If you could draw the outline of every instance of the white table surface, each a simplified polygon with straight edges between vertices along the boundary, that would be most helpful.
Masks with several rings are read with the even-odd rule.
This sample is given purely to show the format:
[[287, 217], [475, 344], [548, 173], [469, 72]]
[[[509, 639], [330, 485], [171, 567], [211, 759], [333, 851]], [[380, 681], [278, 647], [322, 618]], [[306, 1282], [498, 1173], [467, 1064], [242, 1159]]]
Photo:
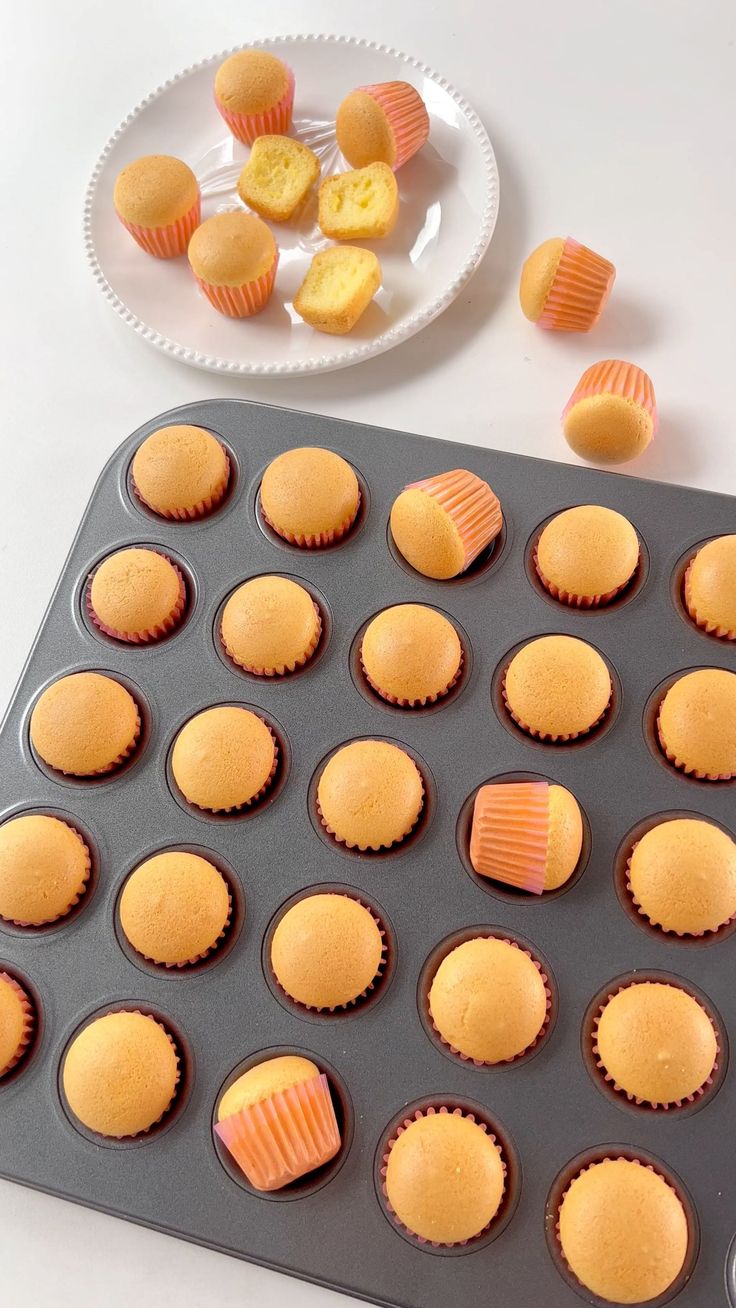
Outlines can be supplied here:
[[[639, 475], [734, 493], [736, 486], [734, 407], [736, 264], [734, 257], [736, 76], [736, 12], [729, 0], [514, 0], [513, 4], [426, 0], [287, 0], [260, 6], [237, 0], [128, 0], [124, 5], [88, 0], [38, 0], [4, 7], [0, 53], [2, 207], [0, 353], [3, 365], [0, 497], [0, 702], [8, 700], [98, 472], [116, 445], [145, 419], [177, 404], [215, 396], [243, 397], [571, 462], [557, 418], [581, 370], [598, 357], [623, 356], [644, 366], [655, 381], [662, 423], [656, 441], [630, 471]], [[187, 368], [152, 351], [114, 316], [94, 286], [81, 249], [81, 209], [86, 180], [107, 137], [132, 107], [168, 76], [207, 55], [254, 37], [324, 30], [370, 37], [417, 55], [453, 81], [470, 98], [490, 132], [501, 173], [501, 212], [491, 249], [475, 278], [443, 318], [399, 349], [349, 371], [277, 383], [236, 381]], [[195, 1308], [249, 1304], [318, 1308], [354, 1301], [11, 1185], [0, 1182], [1, 1301], [4, 1307]], [[613, 259], [619, 269], [615, 290], [603, 320], [590, 336], [572, 338], [542, 333], [523, 320], [515, 293], [522, 259], [542, 238], [570, 233]]]

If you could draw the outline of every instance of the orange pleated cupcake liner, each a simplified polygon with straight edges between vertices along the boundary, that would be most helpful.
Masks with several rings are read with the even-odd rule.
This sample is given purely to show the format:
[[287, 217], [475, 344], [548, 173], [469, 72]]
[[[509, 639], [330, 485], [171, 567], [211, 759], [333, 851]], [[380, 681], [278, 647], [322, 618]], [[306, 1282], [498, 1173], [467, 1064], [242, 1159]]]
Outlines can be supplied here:
[[272, 967], [270, 972], [279, 989], [291, 1002], [308, 1011], [330, 1013], [349, 1010], [368, 996], [380, 980], [386, 964], [387, 950], [385, 929], [380, 919], [375, 915], [370, 907], [358, 895], [350, 896], [343, 893], [343, 897], [351, 899], [367, 910], [380, 933], [382, 941], [382, 948], [381, 955], [375, 975], [369, 984], [355, 997], [341, 1004], [330, 1006], [306, 1004], [296, 999], [281, 985]]
[[403, 842], [414, 830], [420, 819], [424, 808], [425, 790], [423, 779], [420, 772], [421, 790], [421, 801], [419, 809], [413, 822], [400, 836], [386, 844], [375, 846], [371, 845], [363, 846], [338, 835], [325, 819], [318, 797], [315, 802], [321, 824], [329, 835], [338, 843], [349, 849], [359, 848], [362, 853], [376, 853], [382, 850], [393, 848]]
[[204, 812], [223, 813], [235, 813], [251, 807], [260, 802], [268, 793], [272, 787], [278, 769], [279, 757], [279, 749], [278, 742], [272, 730], [263, 719], [259, 718], [268, 729], [273, 743], [274, 755], [270, 773], [259, 790], [247, 800], [239, 804], [221, 808], [206, 807], [184, 797], [194, 807]]
[[554, 744], [563, 744], [586, 736], [604, 721], [608, 713], [611, 702], [611, 696], [603, 711], [590, 725], [579, 731], [568, 733], [555, 733], [545, 732], [526, 723], [512, 708], [509, 702], [506, 689], [506, 672], [505, 672], [501, 689], [503, 701], [507, 711], [514, 722], [528, 735], [535, 739]]
[[257, 138], [264, 135], [286, 135], [291, 124], [295, 89], [295, 79], [292, 70], [287, 67], [288, 81], [287, 89], [280, 101], [271, 108], [260, 113], [245, 114], [228, 110], [215, 95], [215, 103], [219, 113], [236, 139], [247, 145], [252, 145]]
[[480, 478], [466, 470], [458, 469], [406, 485], [405, 490], [420, 490], [430, 495], [451, 517], [461, 538], [465, 553], [462, 572], [466, 571], [479, 554], [497, 537], [503, 524], [503, 515], [499, 501], [489, 485]]
[[137, 498], [157, 515], [169, 520], [182, 521], [192, 521], [208, 515], [222, 500], [228, 487], [230, 478], [230, 460], [226, 450], [221, 446], [225, 455], [226, 465], [221, 484], [214, 488], [210, 495], [189, 508], [165, 510], [149, 503], [139, 489], [131, 471], [131, 484]]
[[640, 554], [635, 568], [630, 577], [618, 586], [604, 593], [593, 595], [579, 595], [558, 587], [546, 577], [539, 563], [537, 546], [535, 545], [533, 553], [533, 561], [536, 572], [542, 584], [551, 596], [559, 602], [568, 606], [586, 610], [592, 608], [605, 606], [630, 586], [640, 566]]
[[690, 617], [697, 626], [708, 634], [721, 639], [736, 640], [736, 629], [724, 626], [698, 614], [697, 607], [691, 589], [690, 582], [693, 558], [686, 569], [683, 587], [683, 595], [686, 608]]
[[341, 1139], [326, 1074], [319, 1074], [240, 1111], [215, 1124], [215, 1132], [255, 1189], [266, 1192], [279, 1189], [330, 1161], [340, 1151]]
[[[702, 1085], [693, 1092], [683, 1098], [665, 1102], [657, 1102], [639, 1097], [625, 1090], [607, 1070], [600, 1057], [600, 1053], [597, 1043], [597, 1033], [600, 1019], [608, 1003], [618, 994], [638, 983], [633, 980], [607, 995], [606, 1003], [601, 1004], [595, 1017], [591, 1033], [592, 1051], [596, 1059], [596, 1065], [605, 1081], [619, 1094], [638, 1106], [645, 1105], [655, 1110], [672, 1110], [691, 1104], [700, 1098], [713, 1083], [714, 1075], [718, 1072], [721, 1053], [718, 1031], [705, 1007], [697, 1000], [700, 1006], [709, 1018], [716, 1038], [716, 1057], [711, 1072]], [[689, 994], [685, 987], [679, 987]]]
[[[164, 1032], [174, 1053], [176, 1064], [176, 1071], [174, 1091], [170, 1100], [158, 1118], [143, 1130], [137, 1132], [133, 1135], [119, 1135], [110, 1137], [116, 1139], [133, 1139], [147, 1134], [164, 1120], [176, 1099], [181, 1078], [181, 1061], [178, 1048], [171, 1034], [165, 1026], [149, 1013], [144, 1012], [139, 1009], [119, 1008], [109, 1010], [99, 1016], [106, 1016], [124, 1012], [142, 1016], [154, 1021], [159, 1028]], [[101, 1134], [96, 1132], [92, 1134]]]
[[238, 287], [215, 285], [194, 274], [196, 280], [203, 293], [213, 306], [225, 316], [240, 319], [254, 316], [264, 308], [272, 293], [279, 259], [279, 253], [277, 248], [271, 268], [263, 275]]
[[551, 1020], [552, 999], [548, 981], [548, 977], [538, 959], [514, 940], [510, 940], [505, 937], [496, 937], [489, 935], [484, 938], [491, 938], [500, 939], [519, 950], [529, 958], [537, 969], [544, 984], [546, 1002], [545, 1015], [541, 1026], [536, 1036], [523, 1050], [505, 1059], [493, 1061], [481, 1060], [465, 1054], [445, 1038], [436, 1026], [428, 1004], [427, 1009], [434, 1030], [440, 1041], [454, 1055], [464, 1063], [471, 1063], [474, 1067], [495, 1066], [512, 1063], [527, 1056], [540, 1042], [545, 1034]]
[[270, 678], [288, 675], [309, 662], [318, 647], [321, 638], [323, 626], [321, 612], [318, 605], [313, 601], [313, 605], [316, 618], [316, 628], [312, 639], [302, 654], [288, 663], [276, 666], [265, 667], [248, 664], [238, 657], [226, 642], [221, 624], [220, 635], [223, 646], [229, 658], [239, 666], [251, 674]]
[[640, 842], [636, 841], [633, 845], [626, 864], [627, 870], [626, 888], [639, 915], [645, 918], [654, 927], [668, 935], [674, 935], [681, 939], [685, 937], [696, 939], [715, 936], [736, 919], [736, 914], [732, 915], [717, 927], [695, 932], [691, 931], [678, 931], [674, 928], [668, 927], [650, 917], [637, 898], [631, 883], [631, 864], [634, 853]]
[[35, 923], [14, 919], [5, 919], [20, 927], [29, 928], [36, 928], [40, 926], [46, 926], [63, 918], [75, 907], [85, 893], [87, 888], [91, 872], [91, 858], [90, 851], [79, 831], [69, 823], [58, 818], [77, 838], [82, 846], [84, 852], [85, 864], [77, 893], [73, 896], [64, 910], [41, 923]]
[[549, 839], [549, 785], [546, 781], [501, 783], [482, 786], [475, 799], [471, 829], [470, 852], [471, 863], [478, 874], [528, 892], [543, 894]]
[[[424, 1111], [417, 1109], [411, 1118], [407, 1118], [397, 1127], [396, 1132], [387, 1143], [380, 1170], [382, 1181], [382, 1194], [386, 1208], [396, 1225], [420, 1245], [427, 1245], [433, 1248], [443, 1248], [464, 1247], [480, 1239], [490, 1228], [497, 1217], [502, 1205], [506, 1188], [507, 1166], [495, 1135], [490, 1131], [485, 1123], [477, 1119], [474, 1114], [465, 1112], [459, 1107], [451, 1109], [443, 1105], [438, 1108], [431, 1106]], [[437, 1242], [418, 1235], [401, 1222], [391, 1205], [389, 1200], [385, 1181], [390, 1153], [400, 1136], [416, 1121], [437, 1113], [465, 1117], [483, 1130], [498, 1150], [503, 1171], [504, 1185], [498, 1208], [491, 1219], [481, 1230], [467, 1240], [451, 1242]]]
[[23, 988], [14, 978], [4, 971], [0, 971], [0, 981], [10, 986], [16, 994], [21, 1004], [23, 1015], [23, 1024], [16, 1052], [4, 1068], [0, 1068], [0, 1080], [20, 1063], [28, 1050], [35, 1030], [36, 1022], [35, 1010], [27, 993]]
[[652, 419], [652, 431], [655, 435], [658, 427], [658, 415], [654, 387], [647, 373], [636, 365], [620, 360], [603, 360], [594, 364], [584, 372], [563, 411], [562, 418], [563, 423], [572, 408], [581, 400], [604, 394], [609, 394], [632, 401], [645, 409]]
[[302, 548], [315, 549], [331, 545], [341, 540], [351, 529], [357, 517], [361, 502], [361, 493], [359, 489], [354, 512], [340, 524], [336, 527], [320, 533], [298, 533], [290, 532], [275, 524], [269, 517], [260, 499], [260, 508], [262, 516], [267, 525], [278, 535], [289, 543]]
[[154, 626], [135, 632], [124, 632], [111, 627], [104, 623], [95, 612], [91, 598], [91, 591], [94, 574], [88, 580], [85, 598], [88, 616], [94, 625], [106, 635], [126, 643], [135, 644], [144, 644], [153, 642], [168, 634], [178, 626], [185, 609], [187, 597], [185, 582], [182, 573], [173, 561], [159, 551], [151, 551], [157, 553], [169, 563], [175, 571], [179, 585], [179, 592], [173, 607], [167, 616]]
[[701, 780], [715, 782], [731, 780], [735, 774], [731, 772], [716, 774], [705, 772], [690, 765], [684, 760], [680, 759], [676, 752], [671, 750], [667, 745], [661, 726], [661, 704], [657, 716], [657, 735], [661, 749], [667, 759], [677, 770]]
[[539, 326], [547, 330], [587, 332], [596, 324], [609, 297], [617, 271], [612, 263], [569, 236], [564, 242], [561, 257], [540, 316], [537, 321]]
[[385, 701], [398, 707], [410, 709], [414, 709], [435, 703], [446, 696], [458, 682], [462, 673], [464, 658], [462, 650], [457, 670], [454, 676], [441, 690], [436, 693], [419, 698], [411, 699], [396, 696], [386, 691], [371, 677], [366, 668], [362, 656], [362, 647], [361, 645], [360, 661], [363, 674], [366, 680], [373, 690]]
[[194, 204], [186, 214], [172, 223], [161, 227], [144, 227], [128, 222], [118, 214], [121, 222], [137, 243], [145, 252], [157, 258], [166, 259], [177, 257], [186, 254], [190, 238], [201, 222], [201, 200], [199, 196]]
[[414, 155], [424, 144], [429, 137], [430, 121], [426, 107], [418, 91], [405, 82], [394, 81], [385, 83], [362, 86], [356, 89], [370, 96], [383, 110], [393, 134], [396, 150], [396, 158], [392, 166], [395, 172]]
[[135, 948], [130, 941], [132, 947], [139, 956], [159, 967], [163, 967], [172, 972], [185, 967], [194, 965], [214, 952], [220, 947], [220, 943], [226, 936], [232, 920], [232, 911], [233, 903], [231, 895], [228, 891], [228, 910], [226, 919], [217, 937], [205, 950], [181, 962], [170, 963], [161, 961], [142, 951]]

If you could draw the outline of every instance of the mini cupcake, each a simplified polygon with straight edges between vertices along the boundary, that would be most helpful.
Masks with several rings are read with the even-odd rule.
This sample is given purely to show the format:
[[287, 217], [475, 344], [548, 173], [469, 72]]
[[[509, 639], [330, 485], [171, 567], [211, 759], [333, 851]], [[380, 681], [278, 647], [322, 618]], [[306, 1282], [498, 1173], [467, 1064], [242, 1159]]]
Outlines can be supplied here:
[[53, 770], [76, 776], [94, 776], [113, 771], [134, 751], [140, 735], [141, 722], [138, 706], [130, 693], [114, 677], [95, 672], [82, 672], [60, 677], [41, 694], [31, 714], [30, 735], [32, 745], [39, 757]]
[[79, 833], [71, 826], [60, 819], [40, 814], [26, 814], [11, 819], [0, 826], [0, 917], [19, 926], [39, 927], [63, 918], [79, 901], [85, 892], [90, 875], [91, 863], [89, 850]]
[[604, 464], [624, 463], [638, 456], [646, 449], [656, 432], [658, 423], [657, 409], [653, 385], [647, 374], [639, 366], [618, 360], [605, 360], [589, 367], [578, 383], [562, 414], [562, 422], [566, 440], [574, 452], [587, 461]]
[[183, 726], [176, 738], [171, 756], [171, 768], [174, 779], [184, 798], [196, 807], [210, 812], [233, 812], [252, 805], [262, 798], [270, 788], [277, 770], [278, 750], [272, 732], [262, 719], [249, 710], [238, 706], [221, 705], [201, 711]]
[[385, 963], [384, 933], [375, 917], [361, 902], [343, 893], [316, 893], [295, 902], [280, 919], [271, 941], [270, 960], [273, 973], [281, 989], [292, 999], [306, 1008], [332, 1012], [353, 1005], [373, 988]]
[[654, 1108], [677, 1107], [702, 1095], [717, 1069], [718, 1043], [712, 1021], [703, 1006], [683, 988], [666, 983], [644, 981], [625, 985], [609, 996], [596, 1017], [593, 1035], [593, 1050], [602, 1073], [615, 1089], [637, 1104], [645, 1103]]
[[413, 829], [419, 819], [424, 803], [424, 786], [419, 770], [411, 757], [399, 747], [383, 740], [356, 740], [340, 748], [327, 762], [319, 779], [317, 790], [317, 806], [323, 827], [339, 842], [350, 848], [377, 851], [400, 843]]
[[418, 1110], [400, 1126], [388, 1144], [383, 1167], [384, 1193], [389, 1209], [395, 1220], [421, 1243], [429, 1243], [435, 1247], [465, 1244], [484, 1232], [499, 1213], [505, 1190], [505, 1166], [501, 1151], [494, 1138], [473, 1116], [456, 1109], [430, 1108], [423, 1112]]
[[708, 634], [728, 640], [736, 640], [736, 534], [718, 537], [708, 542], [698, 550], [687, 568], [684, 583], [684, 598], [687, 609], [694, 622]]
[[214, 1131], [255, 1189], [266, 1192], [280, 1189], [329, 1162], [340, 1151], [341, 1139], [327, 1078], [310, 1059], [287, 1054], [267, 1060], [252, 1067], [230, 1086], [219, 1102]]
[[209, 218], [197, 228], [189, 244], [187, 253], [191, 269], [202, 292], [219, 312], [228, 317], [245, 318], [257, 314], [265, 307], [273, 290], [279, 254], [273, 235], [264, 222], [253, 214], [238, 211], [217, 213]]
[[478, 874], [518, 889], [537, 894], [558, 888], [568, 880], [578, 866], [582, 845], [582, 817], [575, 797], [562, 786], [538, 782], [507, 782], [482, 786], [475, 799], [470, 840], [470, 857], [473, 867]]
[[113, 1011], [95, 1019], [82, 1029], [69, 1046], [62, 1068], [63, 1088], [70, 1111], [87, 1129], [102, 1136], [119, 1139], [141, 1135], [160, 1121], [173, 1102], [180, 1077], [178, 1054], [172, 1037], [157, 1020], [136, 1010]]
[[503, 516], [498, 499], [487, 483], [467, 470], [458, 469], [407, 485], [394, 502], [390, 520], [392, 536], [401, 554], [422, 575], [436, 579], [448, 579], [464, 573], [479, 555], [498, 535], [503, 524]]
[[254, 578], [242, 584], [229, 598], [223, 611], [221, 626], [221, 637], [224, 649], [231, 659], [251, 674], [268, 677], [281, 676], [294, 671], [308, 662], [318, 646], [322, 629], [320, 610], [306, 589], [286, 577], [270, 575]]
[[674, 1284], [683, 1269], [689, 1242], [688, 1220], [683, 1204], [673, 1187], [651, 1166], [630, 1158], [608, 1157], [585, 1168], [570, 1182], [559, 1208], [557, 1229], [562, 1255], [573, 1276], [588, 1291], [613, 1304], [641, 1304], [660, 1297]]
[[230, 921], [232, 902], [227, 883], [216, 867], [201, 856], [186, 851], [171, 851], [151, 857], [138, 866], [125, 883], [119, 906], [120, 926], [130, 945], [143, 957], [157, 964], [180, 968], [198, 961], [218, 948]]
[[519, 292], [522, 311], [529, 320], [548, 330], [587, 332], [597, 323], [608, 299], [616, 276], [615, 265], [569, 236], [568, 238], [550, 238], [534, 250], [523, 265]]
[[405, 164], [425, 143], [429, 136], [430, 124], [428, 112], [419, 92], [407, 82], [396, 81], [360, 87], [348, 94], [338, 108], [336, 124], [337, 142], [342, 153], [352, 168], [360, 168], [376, 162], [386, 163], [395, 171]]
[[510, 716], [528, 735], [552, 742], [567, 742], [587, 733], [602, 720], [610, 703], [612, 691], [610, 674], [603, 658], [592, 646], [577, 638], [561, 635], [541, 636], [528, 642], [514, 655], [505, 672], [502, 689], [503, 697]]
[[657, 729], [660, 745], [668, 760], [678, 769], [703, 780], [714, 781], [727, 780], [736, 775], [736, 674], [721, 668], [704, 668], [682, 675], [666, 693], [660, 705], [657, 718]]
[[141, 644], [153, 642], [172, 631], [179, 624], [186, 605], [186, 588], [181, 572], [165, 555], [148, 548], [128, 548], [117, 551], [102, 562], [91, 577], [87, 590], [87, 608], [93, 623], [107, 635], [127, 643]]
[[260, 490], [261, 511], [266, 522], [276, 533], [292, 544], [306, 548], [319, 548], [341, 540], [351, 528], [357, 516], [361, 497], [360, 486], [354, 470], [342, 457], [330, 450], [314, 447], [288, 449], [270, 463], [264, 474]]
[[171, 258], [185, 254], [190, 240], [200, 221], [200, 191], [195, 175], [187, 165], [177, 158], [161, 155], [141, 157], [125, 167], [117, 177], [114, 190], [114, 204], [118, 217], [140, 247], [149, 254], [159, 258]]
[[419, 604], [402, 604], [383, 610], [368, 625], [362, 639], [360, 657], [365, 677], [374, 690], [384, 699], [399, 706], [413, 708], [437, 701], [447, 693], [457, 681], [462, 668], [463, 650], [457, 633], [452, 623], [435, 609]]
[[478, 936], [457, 946], [441, 962], [433, 978], [428, 997], [428, 1008], [434, 1026], [442, 1041], [457, 1055], [478, 1065], [492, 1065], [517, 1060], [535, 1046], [549, 1020], [550, 998], [545, 976], [540, 966], [526, 950], [509, 940], [491, 936]]
[[258, 137], [270, 134], [284, 135], [288, 132], [292, 117], [295, 84], [292, 70], [273, 54], [261, 49], [248, 49], [231, 54], [218, 69], [214, 85], [215, 104], [222, 117], [237, 140], [251, 146]]
[[6, 972], [0, 971], [0, 1079], [16, 1067], [26, 1054], [33, 1034], [36, 1019], [33, 1006], [29, 996], [17, 981]]
[[736, 917], [736, 842], [717, 826], [703, 819], [671, 819], [662, 821], [648, 831], [634, 846], [629, 859], [627, 887], [639, 912], [654, 926], [681, 936], [697, 936], [718, 931]]
[[230, 476], [230, 462], [224, 447], [209, 431], [193, 425], [174, 425], [158, 429], [146, 438], [137, 449], [131, 465], [131, 480], [136, 495], [150, 509], [163, 518], [178, 520], [196, 520], [213, 511], [221, 501], [228, 487]]
[[579, 505], [558, 514], [544, 528], [534, 549], [534, 563], [538, 576], [549, 593], [561, 603], [584, 609], [606, 605], [628, 586], [637, 570], [640, 552], [639, 542], [635, 529], [625, 517], [611, 509], [596, 505]]

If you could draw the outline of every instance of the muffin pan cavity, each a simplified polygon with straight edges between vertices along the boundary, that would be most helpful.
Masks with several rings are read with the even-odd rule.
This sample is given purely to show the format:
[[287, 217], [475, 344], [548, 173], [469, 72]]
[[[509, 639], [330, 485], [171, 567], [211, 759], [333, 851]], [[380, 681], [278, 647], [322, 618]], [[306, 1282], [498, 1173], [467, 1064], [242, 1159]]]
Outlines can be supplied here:
[[[157, 421], [147, 424], [134, 448], [130, 450], [129, 456], [121, 471], [121, 495], [127, 506], [161, 528], [185, 532], [197, 530], [215, 518], [220, 518], [233, 511], [242, 492], [243, 470], [247, 462], [242, 464], [233, 443], [212, 427], [206, 427], [207, 431], [218, 440], [226, 452], [229, 463], [229, 474], [227, 487], [221, 499], [209, 512], [198, 518], [189, 519], [164, 517], [149, 507], [136, 492], [132, 472], [132, 464], [135, 453], [142, 440], [163, 426], [176, 425], [176, 414], [171, 414], [172, 422]], [[203, 418], [198, 424], [195, 419], [191, 425], [205, 425]], [[182, 418], [183, 425], [187, 420]]]
[[[256, 815], [273, 804], [287, 784], [291, 755], [290, 746], [284, 730], [271, 715], [255, 704], [232, 700], [210, 704], [204, 704], [179, 724], [170, 742], [166, 755], [165, 769], [167, 785], [172, 796], [183, 810], [202, 821], [215, 822], [229, 822], [244, 821]], [[271, 779], [267, 781], [264, 793], [256, 797], [252, 802], [231, 810], [212, 810], [199, 807], [187, 799], [176, 782], [172, 768], [172, 755], [177, 736], [186, 723], [193, 717], [209, 708], [221, 706], [243, 708], [253, 713], [265, 723], [272, 735], [276, 748], [276, 767]]]
[[90, 863], [89, 875], [83, 891], [75, 904], [61, 917], [41, 925], [29, 925], [21, 926], [0, 916], [0, 931], [26, 939], [33, 937], [47, 936], [72, 927], [91, 905], [100, 883], [100, 857], [95, 839], [88, 827], [78, 816], [61, 808], [42, 805], [34, 805], [13, 810], [3, 815], [0, 825], [19, 817], [35, 815], [56, 818], [77, 832], [87, 847]]
[[[667, 771], [681, 782], [689, 785], [693, 792], [712, 788], [731, 790], [736, 784], [736, 776], [723, 779], [712, 779], [685, 772], [668, 759], [661, 744], [658, 731], [658, 718], [661, 705], [667, 693], [676, 682], [689, 673], [725, 665], [715, 659], [708, 663], [699, 662], [683, 667], [667, 676], [658, 683], [648, 696], [644, 708], [642, 720], [642, 729], [645, 741], [652, 755]], [[724, 648], [726, 659], [725, 666], [728, 671], [736, 671], [733, 657], [728, 658], [729, 650]], [[697, 638], [706, 635], [691, 623], [692, 631]], [[712, 642], [717, 645], [728, 646], [729, 642]]]

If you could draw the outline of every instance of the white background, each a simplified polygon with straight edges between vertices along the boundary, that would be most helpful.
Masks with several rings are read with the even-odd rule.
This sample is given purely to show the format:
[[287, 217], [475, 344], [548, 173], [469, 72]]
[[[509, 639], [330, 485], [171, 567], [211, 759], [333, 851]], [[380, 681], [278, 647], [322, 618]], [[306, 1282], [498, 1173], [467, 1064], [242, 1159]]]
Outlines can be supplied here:
[[[5, 0], [0, 37], [1, 159], [4, 201], [0, 215], [0, 352], [3, 374], [0, 438], [0, 702], [8, 700], [97, 474], [116, 445], [141, 422], [169, 407], [205, 397], [238, 396], [571, 462], [557, 418], [582, 369], [598, 358], [621, 356], [645, 366], [655, 383], [662, 425], [654, 444], [630, 471], [641, 476], [736, 492], [735, 352], [736, 264], [736, 10], [730, 0], [512, 0], [372, 0], [248, 3], [244, 0], [125, 0], [30, 0], [22, 6]], [[484, 265], [453, 307], [428, 330], [395, 351], [346, 372], [277, 383], [236, 381], [184, 368], [149, 348], [114, 316], [94, 286], [81, 249], [81, 209], [86, 182], [105, 140], [134, 105], [176, 71], [222, 49], [260, 36], [332, 30], [386, 42], [427, 61], [467, 95], [490, 131], [501, 174], [501, 213]], [[0, 1182], [1, 1301], [4, 1308], [91, 1308], [279, 1305], [306, 1308], [352, 1301]], [[549, 236], [572, 234], [615, 261], [619, 275], [609, 307], [595, 332], [577, 339], [542, 333], [522, 319], [516, 294], [520, 266], [529, 249]]]

